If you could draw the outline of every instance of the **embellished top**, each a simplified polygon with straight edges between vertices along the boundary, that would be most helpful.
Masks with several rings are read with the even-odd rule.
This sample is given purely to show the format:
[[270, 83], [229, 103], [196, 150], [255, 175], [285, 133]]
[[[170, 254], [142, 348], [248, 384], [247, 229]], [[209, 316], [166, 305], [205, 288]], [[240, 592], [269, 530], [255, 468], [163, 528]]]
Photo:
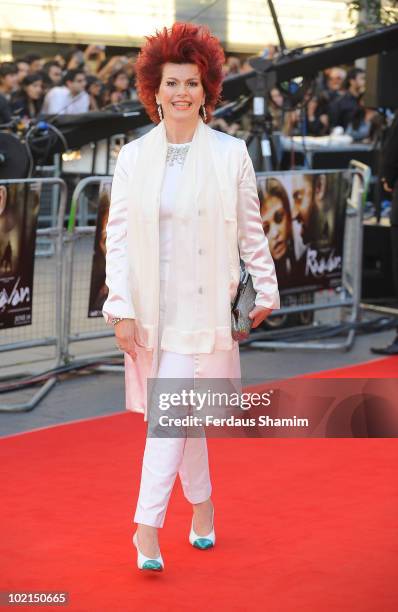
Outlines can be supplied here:
[[183, 165], [190, 146], [190, 142], [186, 143], [168, 143], [166, 161], [167, 166], [172, 166], [176, 163], [180, 165]]
[[190, 143], [168, 143], [165, 170], [162, 186], [159, 215], [159, 247], [160, 269], [160, 280], [166, 280], [168, 279], [171, 256], [172, 234], [172, 215], [173, 207], [184, 162], [190, 146]]

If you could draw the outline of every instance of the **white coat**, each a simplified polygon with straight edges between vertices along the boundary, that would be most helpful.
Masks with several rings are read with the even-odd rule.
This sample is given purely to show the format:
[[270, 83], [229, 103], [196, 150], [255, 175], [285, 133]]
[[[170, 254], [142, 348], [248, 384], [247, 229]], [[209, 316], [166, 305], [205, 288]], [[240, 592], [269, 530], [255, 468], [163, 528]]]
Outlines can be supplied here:
[[[275, 309], [280, 307], [275, 269], [261, 222], [255, 172], [244, 141], [212, 129], [200, 118], [185, 162], [178, 195], [173, 213], [173, 251], [166, 317], [162, 330], [161, 347], [165, 350], [196, 355], [195, 377], [240, 379], [239, 346], [232, 338], [230, 328], [230, 304], [236, 292], [239, 279], [239, 255], [252, 276], [257, 295], [256, 304]], [[143, 413], [147, 421], [147, 379], [156, 377], [159, 353], [159, 215], [160, 195], [167, 145], [165, 128], [163, 120], [148, 133], [124, 146], [119, 154], [113, 180], [106, 243], [106, 283], [110, 291], [103, 307], [103, 314], [107, 324], [111, 316], [135, 318], [137, 357], [135, 361], [125, 353], [126, 409]]]

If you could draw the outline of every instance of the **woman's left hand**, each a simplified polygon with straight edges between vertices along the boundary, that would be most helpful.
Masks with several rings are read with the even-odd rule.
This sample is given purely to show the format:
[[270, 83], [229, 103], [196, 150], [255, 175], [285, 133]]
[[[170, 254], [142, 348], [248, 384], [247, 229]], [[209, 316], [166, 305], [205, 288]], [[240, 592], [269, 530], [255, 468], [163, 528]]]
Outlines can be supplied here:
[[253, 320], [252, 327], [252, 328], [256, 328], [259, 325], [272, 313], [272, 309], [260, 306], [255, 306], [253, 310], [249, 313], [249, 317]]

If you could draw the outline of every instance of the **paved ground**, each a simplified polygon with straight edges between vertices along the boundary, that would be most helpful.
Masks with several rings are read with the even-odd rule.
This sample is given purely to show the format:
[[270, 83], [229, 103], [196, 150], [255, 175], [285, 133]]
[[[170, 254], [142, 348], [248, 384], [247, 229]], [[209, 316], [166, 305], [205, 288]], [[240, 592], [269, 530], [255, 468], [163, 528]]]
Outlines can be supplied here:
[[[32, 411], [16, 413], [0, 413], [0, 436], [4, 436], [66, 422], [124, 411], [124, 372], [113, 373], [105, 372], [90, 373], [83, 372], [63, 377]], [[369, 350], [369, 346], [381, 346], [390, 342], [394, 332], [385, 332], [375, 335], [358, 336], [352, 350], [346, 353], [334, 352], [283, 350], [260, 350], [241, 348], [242, 377], [245, 383], [272, 378], [288, 377], [305, 373], [341, 367], [345, 365], [358, 363], [376, 358]], [[0, 395], [0, 404], [20, 402], [31, 397], [34, 391], [30, 389], [23, 392]], [[101, 349], [112, 348], [113, 344], [112, 339], [101, 340]]]

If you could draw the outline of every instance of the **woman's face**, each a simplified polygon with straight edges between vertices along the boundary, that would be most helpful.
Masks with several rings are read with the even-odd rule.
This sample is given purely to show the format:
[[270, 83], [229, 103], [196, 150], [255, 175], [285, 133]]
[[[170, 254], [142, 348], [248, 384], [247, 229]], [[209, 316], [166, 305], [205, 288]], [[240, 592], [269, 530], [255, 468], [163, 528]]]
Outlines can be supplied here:
[[179, 121], [191, 121], [199, 115], [200, 106], [205, 102], [205, 93], [203, 88], [199, 69], [196, 64], [183, 64], [167, 63], [163, 65], [162, 77], [158, 92], [156, 92], [156, 101], [162, 105], [163, 114], [166, 120]]
[[280, 198], [275, 196], [269, 196], [264, 199], [262, 210], [262, 220], [264, 232], [268, 239], [270, 249], [273, 259], [277, 260], [285, 256], [287, 249], [287, 243], [290, 236], [291, 228], [291, 224], [290, 219], [284, 208], [283, 204]]
[[273, 88], [270, 93], [270, 97], [272, 101], [277, 107], [282, 108], [283, 104], [283, 97], [278, 88]]
[[42, 96], [43, 90], [43, 84], [41, 80], [37, 80], [30, 84], [25, 87], [25, 90], [28, 97], [32, 100], [38, 100]]
[[29, 71], [29, 64], [25, 62], [21, 61], [20, 63], [19, 61], [17, 65], [18, 69], [18, 81], [21, 83], [22, 80], [28, 75]]
[[126, 74], [119, 74], [116, 78], [114, 82], [114, 84], [115, 88], [119, 91], [124, 91], [128, 88], [129, 82], [128, 78]]
[[94, 82], [89, 86], [88, 91], [90, 95], [97, 96], [100, 94], [101, 90], [101, 83], [97, 82]]

